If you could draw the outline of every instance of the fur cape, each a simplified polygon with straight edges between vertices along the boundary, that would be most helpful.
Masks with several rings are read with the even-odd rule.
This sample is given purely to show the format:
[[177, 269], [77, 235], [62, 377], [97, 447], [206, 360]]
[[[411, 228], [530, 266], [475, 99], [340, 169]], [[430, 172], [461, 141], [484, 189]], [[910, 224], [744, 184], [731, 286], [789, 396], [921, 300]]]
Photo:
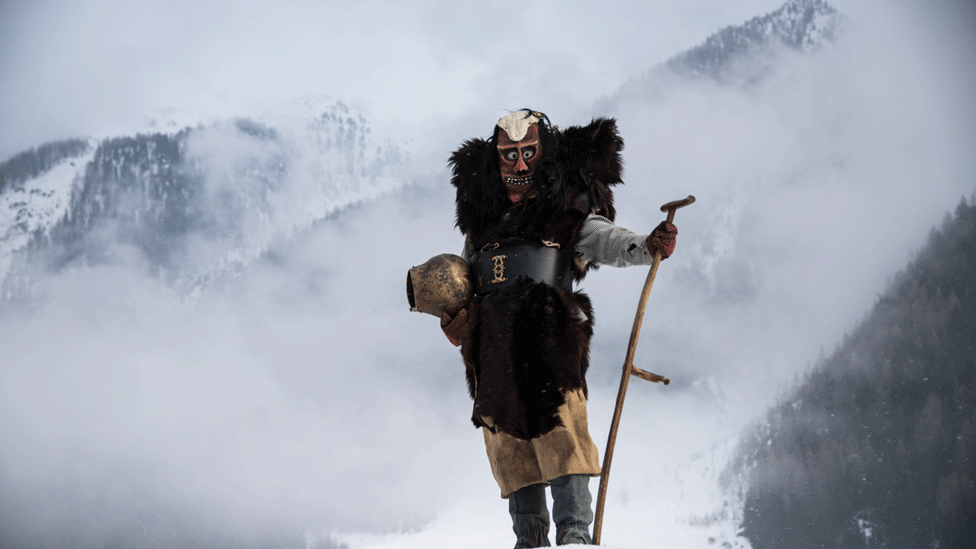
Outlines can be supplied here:
[[[526, 440], [541, 436], [562, 424], [556, 411], [565, 401], [564, 392], [581, 388], [586, 393], [589, 343], [593, 328], [593, 311], [587, 295], [526, 279], [489, 294], [473, 298], [467, 309], [473, 329], [461, 342], [469, 391], [474, 401], [473, 424]], [[451, 182], [456, 187], [457, 226], [465, 234], [473, 251], [497, 243], [503, 247], [520, 243], [553, 242], [572, 257], [586, 216], [594, 212], [613, 220], [615, 216], [611, 186], [622, 183], [621, 141], [613, 119], [594, 119], [589, 125], [553, 130], [540, 121], [540, 138], [543, 157], [532, 186], [536, 196], [513, 205], [509, 202], [500, 176], [496, 146], [498, 128], [492, 138], [468, 140], [450, 158], [453, 175]], [[573, 278], [578, 281], [585, 276], [585, 270], [573, 261]]]

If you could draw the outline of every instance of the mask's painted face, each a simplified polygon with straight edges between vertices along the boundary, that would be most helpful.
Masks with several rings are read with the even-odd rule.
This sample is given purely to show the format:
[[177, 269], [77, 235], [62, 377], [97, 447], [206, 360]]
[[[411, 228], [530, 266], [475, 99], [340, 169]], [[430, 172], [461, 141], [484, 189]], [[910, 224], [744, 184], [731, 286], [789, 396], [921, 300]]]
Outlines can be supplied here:
[[[512, 139], [507, 131], [499, 131], [497, 148], [499, 156], [501, 177], [506, 189], [509, 199], [514, 203], [520, 202], [530, 190], [535, 172], [541, 159], [541, 148], [538, 123], [531, 123], [527, 128], [522, 139], [516, 141]], [[535, 191], [529, 194], [534, 195]]]

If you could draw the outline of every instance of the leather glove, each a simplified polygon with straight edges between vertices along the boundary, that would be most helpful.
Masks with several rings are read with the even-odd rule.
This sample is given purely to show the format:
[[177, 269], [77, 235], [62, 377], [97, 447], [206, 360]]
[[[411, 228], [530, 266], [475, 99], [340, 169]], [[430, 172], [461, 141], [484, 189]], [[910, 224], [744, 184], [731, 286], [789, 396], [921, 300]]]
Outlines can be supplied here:
[[674, 224], [663, 221], [657, 226], [647, 238], [647, 247], [651, 255], [660, 250], [662, 259], [670, 257], [674, 250], [676, 242], [677, 229]]
[[442, 330], [450, 342], [456, 347], [461, 346], [462, 335], [471, 330], [468, 315], [468, 310], [465, 308], [459, 311], [453, 318], [446, 312], [442, 313], [440, 322]]

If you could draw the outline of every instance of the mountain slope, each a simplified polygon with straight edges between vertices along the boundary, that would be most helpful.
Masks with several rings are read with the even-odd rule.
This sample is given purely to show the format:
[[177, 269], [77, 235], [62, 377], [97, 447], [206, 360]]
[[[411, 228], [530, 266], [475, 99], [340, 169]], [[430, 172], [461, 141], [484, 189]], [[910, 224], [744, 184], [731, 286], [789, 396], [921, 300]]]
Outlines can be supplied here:
[[[30, 294], [31, 283], [41, 272], [58, 271], [70, 266], [139, 260], [144, 269], [191, 292], [238, 272], [276, 240], [338, 209], [396, 185], [389, 177], [403, 178], [402, 166], [405, 155], [401, 149], [375, 140], [364, 118], [344, 105], [306, 99], [299, 102], [300, 117], [286, 116], [271, 122], [243, 118], [180, 129], [191, 117], [168, 112], [149, 122], [149, 132], [100, 140], [72, 140], [47, 144], [14, 157], [0, 166], [0, 299]], [[840, 15], [822, 0], [790, 0], [779, 9], [740, 25], [722, 29], [704, 42], [623, 85], [604, 105], [644, 94], [660, 85], [661, 70], [680, 76], [708, 75], [717, 78], [742, 73], [741, 62], [778, 46], [807, 51], [835, 38], [840, 29]], [[60, 162], [64, 165], [56, 172], [50, 171]]]
[[976, 196], [972, 204], [963, 200], [938, 231], [932, 231], [927, 245], [882, 296], [861, 325], [830, 356], [822, 360], [743, 440], [733, 470], [748, 474], [749, 480], [743, 525], [745, 534], [756, 548], [853, 547], [966, 547], [976, 542], [976, 492], [973, 473], [976, 454]]
[[375, 141], [364, 117], [339, 103], [281, 120], [276, 127], [250, 119], [231, 120], [169, 133], [156, 133], [110, 138], [100, 142], [75, 140], [49, 144], [10, 159], [0, 167], [6, 182], [0, 196], [0, 286], [5, 299], [29, 294], [31, 282], [42, 272], [58, 272], [66, 267], [136, 261], [147, 272], [192, 291], [239, 271], [266, 250], [273, 240], [283, 238], [348, 205], [401, 185], [404, 152], [392, 144]]
[[735, 61], [751, 56], [755, 56], [763, 49], [781, 46], [797, 51], [810, 51], [836, 39], [842, 27], [842, 19], [838, 11], [823, 0], [790, 0], [780, 8], [768, 14], [754, 18], [738, 26], [726, 27], [706, 39], [704, 43], [674, 57], [666, 62], [666, 67], [680, 74], [718, 77], [729, 76], [729, 70]]
[[[0, 289], [5, 276], [17, 261], [22, 268], [24, 259], [16, 253], [26, 248], [33, 237], [46, 238], [54, 226], [64, 217], [70, 206], [71, 191], [94, 155], [94, 143], [83, 140], [68, 140], [46, 144], [17, 155], [0, 165]], [[10, 296], [2, 291], [0, 300]]]
[[595, 112], [611, 112], [622, 102], [644, 100], [655, 97], [678, 80], [706, 78], [724, 82], [754, 81], [772, 70], [777, 56], [781, 51], [811, 52], [837, 39], [843, 28], [843, 16], [824, 0], [788, 0], [783, 6], [767, 14], [755, 17], [740, 25], [726, 27], [711, 35], [701, 44], [678, 54], [638, 76], [625, 82], [611, 95], [600, 100], [595, 107]]

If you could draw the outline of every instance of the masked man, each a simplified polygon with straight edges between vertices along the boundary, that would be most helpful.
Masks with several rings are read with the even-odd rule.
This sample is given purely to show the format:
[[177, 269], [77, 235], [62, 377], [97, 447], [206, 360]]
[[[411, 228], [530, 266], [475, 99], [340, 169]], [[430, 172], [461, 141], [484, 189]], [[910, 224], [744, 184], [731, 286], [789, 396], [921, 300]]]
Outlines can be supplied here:
[[638, 235], [613, 224], [615, 216], [611, 186], [622, 183], [621, 142], [613, 119], [597, 119], [583, 127], [553, 128], [544, 114], [524, 109], [499, 119], [491, 139], [468, 139], [450, 158], [455, 186], [457, 226], [466, 237], [463, 255], [473, 274], [476, 295], [453, 318], [445, 313], [440, 323], [451, 342], [461, 347], [470, 395], [474, 400], [472, 422], [483, 431], [489, 461], [503, 498], [508, 498], [518, 548], [547, 546], [550, 521], [544, 486], [551, 486], [557, 544], [591, 544], [592, 511], [589, 478], [601, 474], [598, 451], [589, 434], [586, 413], [588, 353], [595, 318], [588, 296], [571, 288], [591, 269], [604, 264], [619, 267], [651, 264], [656, 250], [666, 259], [674, 249], [677, 228], [664, 222], [649, 235]]

